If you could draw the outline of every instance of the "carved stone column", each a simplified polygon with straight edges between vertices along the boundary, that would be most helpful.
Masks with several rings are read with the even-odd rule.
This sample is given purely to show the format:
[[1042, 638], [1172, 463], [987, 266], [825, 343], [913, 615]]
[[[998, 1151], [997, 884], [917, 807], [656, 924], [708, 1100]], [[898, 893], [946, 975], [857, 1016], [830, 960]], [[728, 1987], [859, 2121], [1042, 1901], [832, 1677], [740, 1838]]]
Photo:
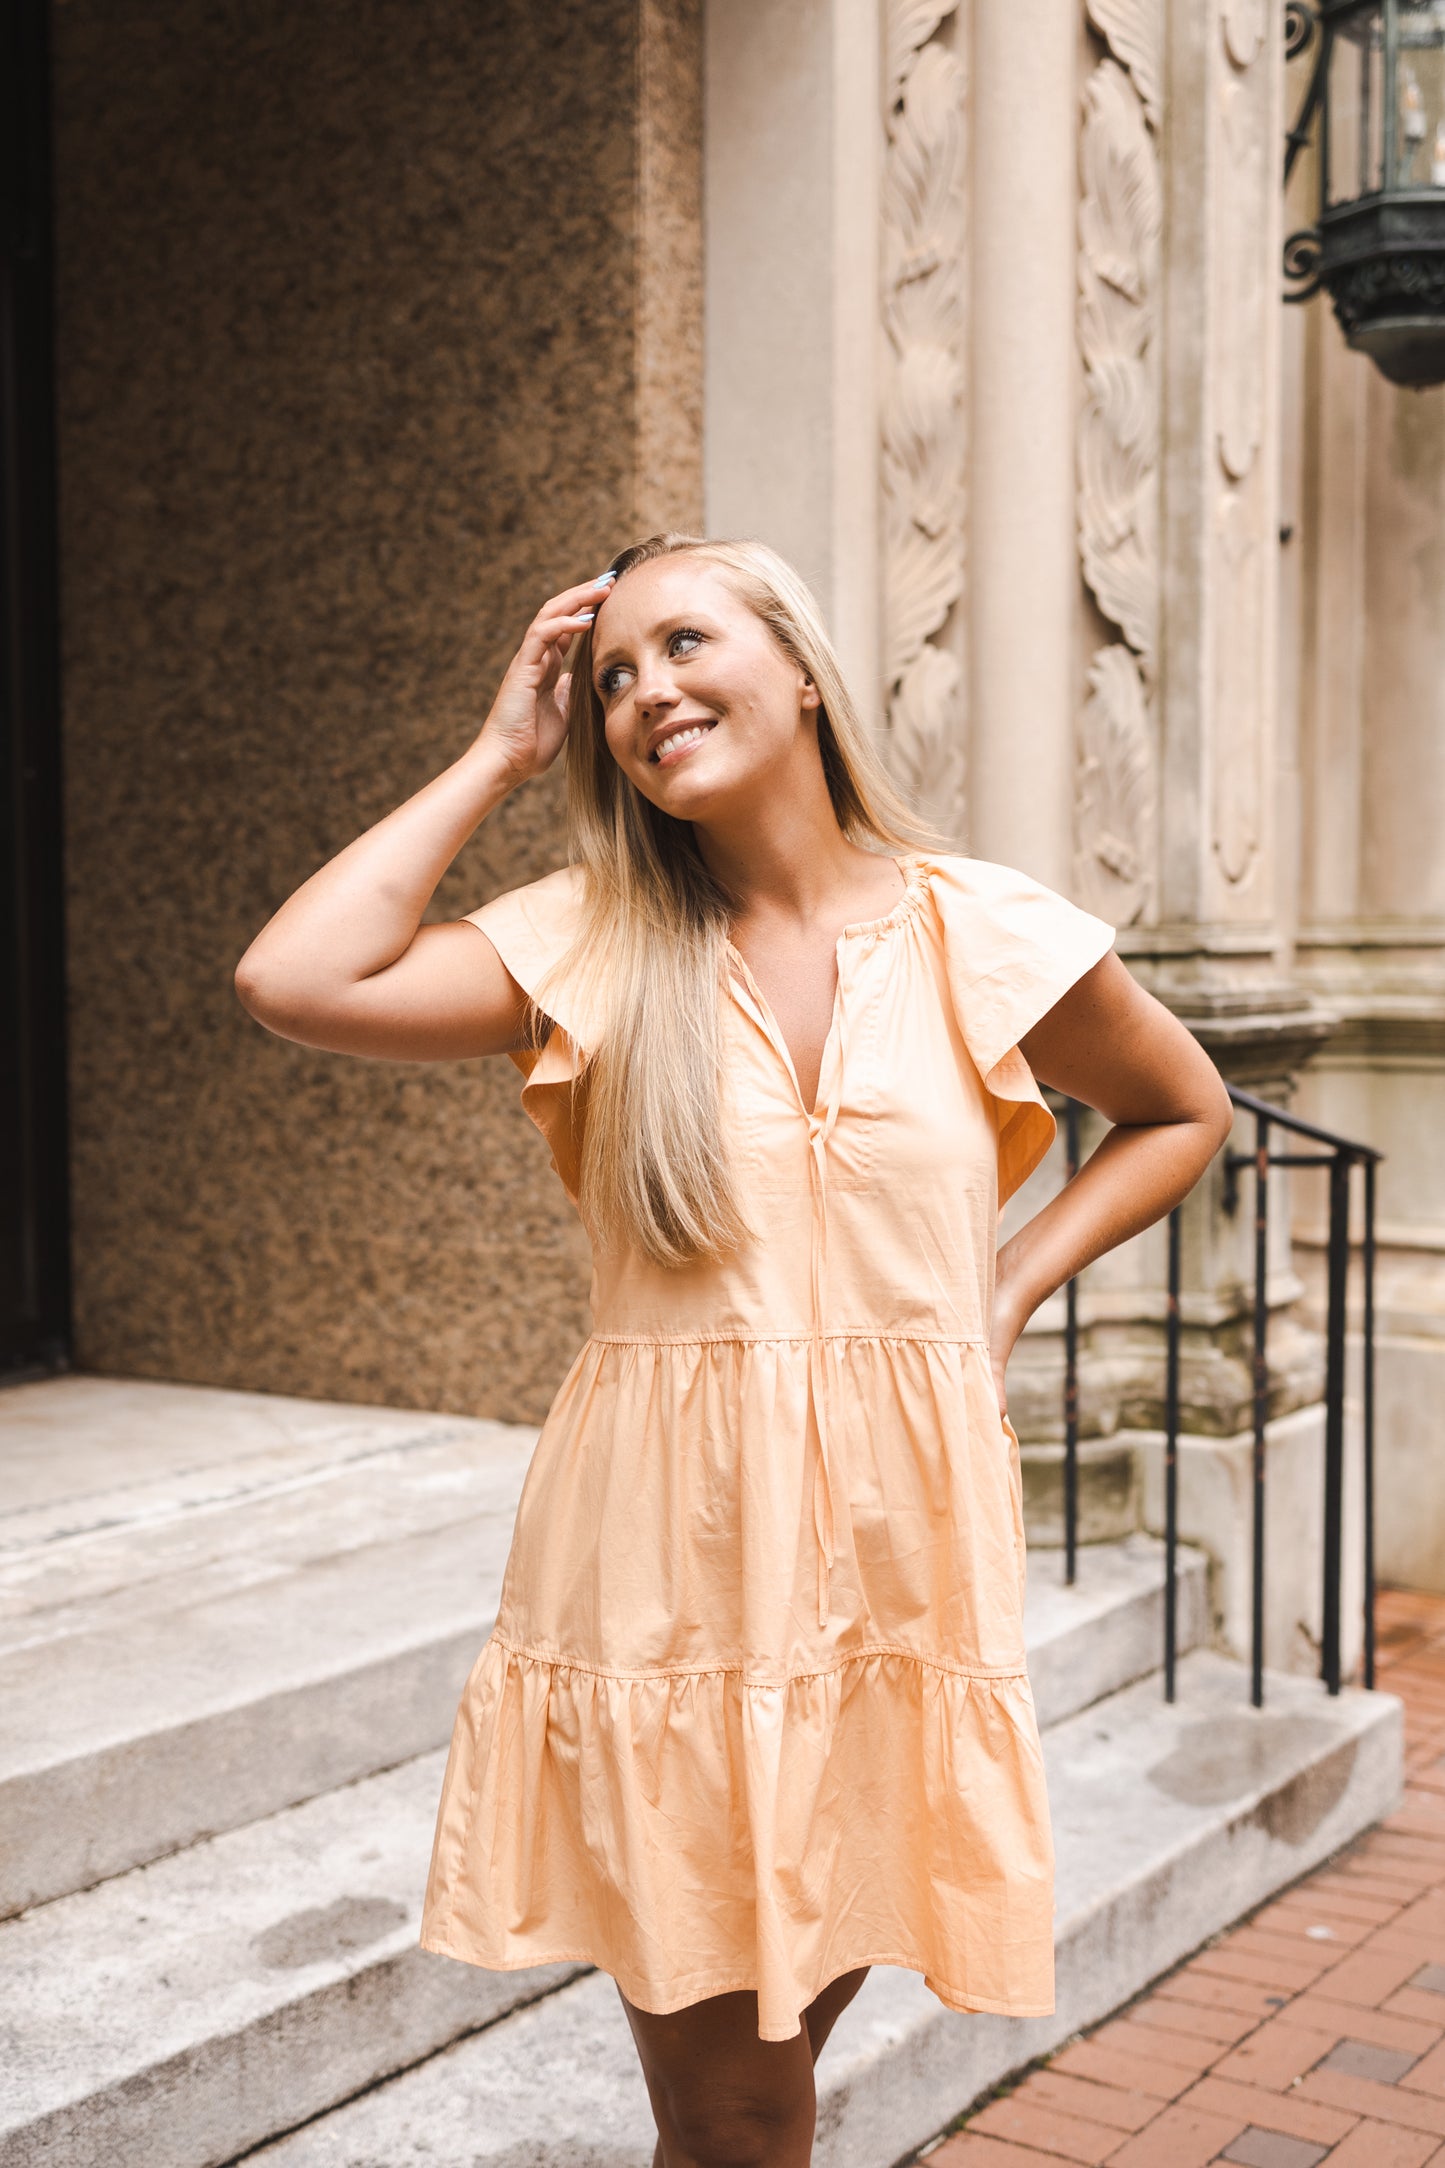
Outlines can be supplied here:
[[[1266, 0], [1085, 0], [1087, 43], [1078, 117], [1077, 338], [1082, 384], [1077, 413], [1078, 644], [1074, 654], [1075, 801], [1070, 892], [1120, 926], [1119, 949], [1137, 975], [1190, 1024], [1231, 1079], [1278, 1101], [1329, 1027], [1294, 972], [1289, 748], [1280, 730], [1279, 655], [1282, 22]], [[1237, 1649], [1248, 1639], [1251, 1195], [1231, 1215], [1217, 1170], [1191, 1199], [1185, 1217], [1181, 1532], [1211, 1550], [1219, 1631]], [[1095, 1266], [1082, 1282], [1080, 1405], [1085, 1539], [1161, 1522], [1164, 1234], [1159, 1228]], [[1287, 1179], [1272, 1180], [1266, 1650], [1270, 1663], [1310, 1666], [1318, 1629], [1322, 1370], [1318, 1337], [1301, 1318], [1290, 1241]], [[1014, 1389], [1022, 1418], [1031, 1534], [1059, 1540], [1061, 1301], [1026, 1336]]]

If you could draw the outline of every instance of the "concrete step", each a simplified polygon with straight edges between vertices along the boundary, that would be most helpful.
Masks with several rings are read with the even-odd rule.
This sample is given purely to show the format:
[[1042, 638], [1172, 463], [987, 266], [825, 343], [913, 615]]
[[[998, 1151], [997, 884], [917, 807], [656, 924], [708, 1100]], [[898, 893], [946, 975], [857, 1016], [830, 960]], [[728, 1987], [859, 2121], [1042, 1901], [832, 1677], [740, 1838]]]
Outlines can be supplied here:
[[[1063, 1550], [1031, 1550], [1027, 1560], [1025, 1625], [1030, 1679], [1040, 1727], [1049, 1727], [1160, 1667], [1164, 1641], [1164, 1546], [1154, 1538], [1137, 1532], [1118, 1542], [1079, 1546], [1074, 1585], [1065, 1584]], [[1205, 1552], [1181, 1546], [1177, 1554], [1176, 1643], [1180, 1655], [1211, 1639], [1210, 1577]]]
[[[9, 1717], [0, 1746], [0, 1919], [421, 1754], [447, 1740], [460, 1687], [493, 1621], [517, 1503], [536, 1434], [514, 1426], [162, 1385], [75, 1378], [16, 1388], [0, 1407], [0, 1459], [7, 1508], [0, 1516], [0, 1701]], [[1050, 1723], [1156, 1665], [1162, 1644], [1162, 1552], [1148, 1537], [1081, 1548], [1076, 1587], [1063, 1587], [1061, 1552], [1030, 1557], [1026, 1620], [1039, 1721]], [[1200, 1553], [1181, 1554], [1180, 1649], [1207, 1636], [1207, 1578]]]
[[[820, 2059], [816, 2168], [890, 2168], [1000, 2079], [1102, 2016], [1283, 1884], [1297, 1878], [1399, 1802], [1402, 1762], [1401, 1704], [1392, 1696], [1348, 1690], [1332, 1701], [1315, 1681], [1270, 1674], [1264, 1710], [1250, 1709], [1244, 1668], [1203, 1650], [1181, 1662], [1176, 1704], [1163, 1703], [1157, 1677], [1140, 1681], [1051, 1729], [1045, 1739], [1058, 1861], [1057, 2006], [1051, 2017], [1021, 2021], [946, 2012], [916, 1975], [875, 1968]], [[254, 2154], [270, 2168], [649, 2168], [655, 2136], [633, 2048], [611, 1979], [591, 1973]], [[101, 2156], [69, 2155], [73, 2168]]]
[[226, 2160], [292, 2122], [325, 2109], [578, 1974], [576, 1965], [497, 1975], [425, 1953], [417, 1946], [422, 1892], [445, 1754], [436, 1752], [32, 1911], [0, 1926], [0, 2163], [77, 2168], [144, 2161], [147, 2168], [183, 2168]]
[[[212, 2168], [483, 2026], [493, 2027], [464, 2050], [311, 2127], [295, 2144], [320, 2146], [315, 2163], [367, 2163], [648, 2159], [646, 2105], [611, 1981], [553, 1994], [575, 1967], [499, 1976], [428, 1955], [414, 1946], [443, 1757], [438, 1752], [51, 1904], [0, 1927], [0, 2031], [7, 2041], [0, 2168], [91, 2168], [133, 2158], [152, 2168]], [[1180, 1700], [1166, 1708], [1155, 1675], [1048, 1729], [1044, 1740], [1058, 1852], [1059, 2006], [1056, 2018], [1027, 2025], [950, 2016], [913, 1975], [879, 1971], [831, 2050], [824, 2129], [877, 2130], [918, 2143], [1000, 2074], [1109, 2008], [1280, 1883], [1292, 1879], [1392, 1804], [1400, 1781], [1398, 1703], [1351, 1693], [1332, 1703], [1312, 1681], [1272, 1677], [1266, 1711], [1251, 1712], [1240, 1668], [1200, 1651], [1180, 1664]], [[820, 2158], [887, 2164], [907, 2148], [843, 2151]], [[629, 2151], [587, 2153], [630, 2115]], [[495, 2020], [540, 1995], [559, 2015], [545, 2018]], [[395, 2132], [378, 2114], [412, 2130], [414, 2147], [394, 2152]], [[583, 2087], [575, 2083], [578, 2026], [587, 2038]], [[560, 2115], [556, 2152], [506, 2149], [541, 2144]], [[458, 2085], [456, 2119], [443, 2097]]]
[[15, 1388], [0, 1407], [0, 1702], [8, 1714], [0, 1749], [0, 1918], [414, 1756], [447, 1740], [460, 1687], [493, 1620], [518, 1496], [536, 1433], [508, 1425], [169, 1386], [72, 1379]]

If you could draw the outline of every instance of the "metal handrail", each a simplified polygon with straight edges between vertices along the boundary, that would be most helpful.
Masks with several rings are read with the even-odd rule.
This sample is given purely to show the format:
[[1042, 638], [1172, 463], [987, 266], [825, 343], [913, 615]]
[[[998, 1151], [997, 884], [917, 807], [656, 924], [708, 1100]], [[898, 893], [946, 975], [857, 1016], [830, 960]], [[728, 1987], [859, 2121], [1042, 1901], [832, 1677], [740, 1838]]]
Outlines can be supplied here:
[[[1254, 1261], [1252, 1379], [1251, 1703], [1263, 1705], [1265, 1469], [1269, 1389], [1267, 1353], [1268, 1178], [1271, 1167], [1327, 1167], [1330, 1199], [1327, 1263], [1323, 1564], [1321, 1674], [1330, 1695], [1340, 1692], [1344, 1445], [1350, 1186], [1355, 1166], [1363, 1170], [1362, 1307], [1363, 1683], [1369, 1689], [1375, 1684], [1374, 1459], [1374, 1307], [1376, 1166], [1385, 1155], [1231, 1085], [1228, 1093], [1236, 1109], [1255, 1118], [1254, 1149], [1224, 1152], [1224, 1209], [1237, 1210], [1239, 1172], [1254, 1170]], [[1178, 1442], [1180, 1423], [1181, 1281], [1181, 1205], [1169, 1213], [1165, 1347], [1165, 1522], [1164, 1689], [1167, 1702], [1175, 1699], [1177, 1655]], [[1078, 1495], [1078, 1323], [1076, 1279], [1065, 1284], [1064, 1455], [1065, 1581], [1072, 1585], [1076, 1574]], [[1066, 1179], [1078, 1173], [1080, 1102], [1063, 1100]], [[1274, 1128], [1325, 1147], [1318, 1152], [1275, 1151], [1270, 1144]]]

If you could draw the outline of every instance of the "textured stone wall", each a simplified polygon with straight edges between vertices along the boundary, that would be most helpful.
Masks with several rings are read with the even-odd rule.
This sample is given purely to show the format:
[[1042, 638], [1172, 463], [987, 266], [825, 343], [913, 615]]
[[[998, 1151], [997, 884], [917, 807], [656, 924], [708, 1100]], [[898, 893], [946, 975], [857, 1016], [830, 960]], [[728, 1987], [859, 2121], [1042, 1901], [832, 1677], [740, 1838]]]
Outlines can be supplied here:
[[[230, 974], [250, 935], [296, 882], [463, 748], [536, 603], [657, 523], [700, 520], [700, 116], [697, 0], [487, 0], [164, 1], [137, 11], [72, 0], [56, 12], [60, 436], [78, 1359], [86, 1368], [523, 1418], [540, 1414], [585, 1328], [585, 1247], [503, 1062], [416, 1068], [319, 1056], [266, 1036], [235, 1004]], [[561, 862], [561, 790], [549, 779], [509, 801], [457, 864], [439, 899], [447, 916]]]

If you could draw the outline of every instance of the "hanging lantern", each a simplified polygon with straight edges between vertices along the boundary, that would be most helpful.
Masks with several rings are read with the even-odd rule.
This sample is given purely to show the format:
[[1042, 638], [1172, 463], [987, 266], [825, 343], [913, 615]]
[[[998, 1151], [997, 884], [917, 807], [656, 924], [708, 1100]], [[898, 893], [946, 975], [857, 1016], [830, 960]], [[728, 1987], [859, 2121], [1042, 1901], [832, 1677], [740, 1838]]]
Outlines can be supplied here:
[[1349, 344], [1369, 355], [1392, 382], [1415, 387], [1445, 381], [1445, 0], [1323, 0], [1320, 8], [1287, 7], [1287, 36], [1292, 54], [1319, 40], [1314, 72], [1300, 117], [1288, 140], [1287, 175], [1318, 113], [1320, 194], [1317, 225], [1291, 236], [1285, 247], [1285, 272], [1295, 288], [1285, 298], [1299, 301], [1325, 287]]

